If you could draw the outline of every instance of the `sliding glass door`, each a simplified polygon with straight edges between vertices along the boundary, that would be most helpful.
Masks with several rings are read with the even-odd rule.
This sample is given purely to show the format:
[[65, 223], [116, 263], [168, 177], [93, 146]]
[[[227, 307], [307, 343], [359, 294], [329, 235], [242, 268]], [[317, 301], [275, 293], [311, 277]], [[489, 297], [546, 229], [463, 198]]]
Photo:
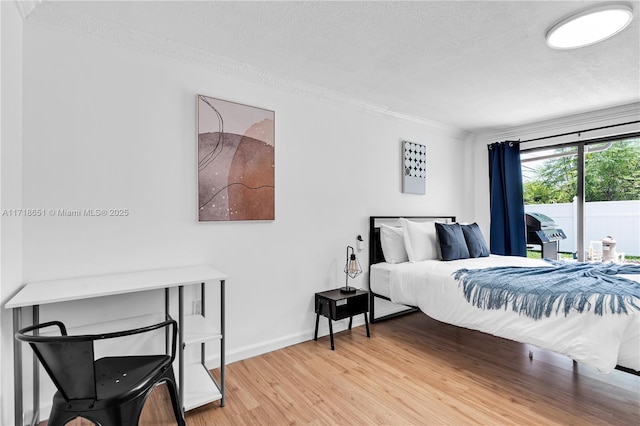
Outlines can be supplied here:
[[[565, 233], [567, 238], [559, 242], [559, 250], [564, 258], [576, 258], [580, 260], [601, 260], [607, 250], [613, 248], [617, 253], [616, 260], [636, 261], [640, 260], [640, 151], [640, 134], [629, 137], [588, 141], [565, 145], [522, 150], [522, 166], [525, 206], [525, 212], [541, 213], [551, 218]], [[532, 256], [536, 256], [537, 247], [531, 247]]]
[[[619, 261], [626, 260], [628, 254], [630, 261], [640, 261], [640, 137], [586, 145], [588, 149], [585, 158], [585, 207], [584, 238], [587, 258]], [[603, 246], [602, 241], [607, 241]]]

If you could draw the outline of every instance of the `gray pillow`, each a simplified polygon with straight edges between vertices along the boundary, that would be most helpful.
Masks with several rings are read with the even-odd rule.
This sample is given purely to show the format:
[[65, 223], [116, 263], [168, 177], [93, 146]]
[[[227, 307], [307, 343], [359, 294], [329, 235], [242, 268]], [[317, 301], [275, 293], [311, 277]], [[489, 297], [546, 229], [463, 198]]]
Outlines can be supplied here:
[[470, 256], [465, 238], [461, 227], [458, 223], [452, 224], [445, 224], [436, 222], [435, 225], [442, 257], [444, 261], [469, 258]]
[[470, 257], [474, 258], [481, 257], [487, 257], [491, 254], [482, 233], [477, 223], [466, 225], [461, 225], [462, 230], [467, 246]]

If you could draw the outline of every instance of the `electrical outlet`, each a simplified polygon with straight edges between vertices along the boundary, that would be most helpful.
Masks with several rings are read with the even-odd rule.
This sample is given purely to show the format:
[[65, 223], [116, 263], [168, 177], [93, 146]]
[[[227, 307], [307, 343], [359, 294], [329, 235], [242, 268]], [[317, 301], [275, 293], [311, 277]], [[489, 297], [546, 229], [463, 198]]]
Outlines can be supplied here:
[[201, 301], [199, 300], [195, 300], [197, 301], [193, 301], [193, 314], [199, 315], [202, 313], [201, 306]]

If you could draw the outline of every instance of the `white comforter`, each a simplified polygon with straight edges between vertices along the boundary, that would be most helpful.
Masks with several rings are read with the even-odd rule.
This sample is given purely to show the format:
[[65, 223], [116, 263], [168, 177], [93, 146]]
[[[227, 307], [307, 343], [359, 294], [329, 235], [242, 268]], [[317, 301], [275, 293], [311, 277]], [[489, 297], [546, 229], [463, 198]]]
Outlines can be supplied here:
[[[389, 297], [394, 302], [418, 307], [426, 314], [439, 321], [488, 333], [520, 342], [527, 343], [567, 355], [577, 361], [594, 367], [602, 372], [609, 372], [615, 368], [616, 364], [640, 371], [640, 312], [631, 308], [629, 315], [613, 314], [596, 315], [592, 311], [572, 312], [566, 316], [561, 313], [537, 321], [509, 310], [483, 310], [474, 306], [465, 299], [460, 285], [451, 274], [461, 268], [476, 269], [497, 266], [549, 266], [546, 262], [536, 259], [493, 255], [489, 257], [449, 261], [429, 260], [415, 263], [389, 264], [383, 263], [372, 265], [372, 282], [376, 275], [389, 277]], [[640, 282], [640, 275], [627, 276]]]

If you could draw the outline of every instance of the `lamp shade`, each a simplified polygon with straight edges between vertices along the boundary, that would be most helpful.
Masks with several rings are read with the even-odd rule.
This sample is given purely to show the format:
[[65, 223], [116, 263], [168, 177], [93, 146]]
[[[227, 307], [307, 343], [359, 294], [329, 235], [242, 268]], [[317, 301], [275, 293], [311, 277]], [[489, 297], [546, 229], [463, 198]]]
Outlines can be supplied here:
[[362, 273], [362, 269], [356, 256], [353, 252], [349, 257], [348, 255], [347, 263], [344, 271], [347, 275], [353, 279], [360, 275]]
[[353, 293], [357, 289], [348, 285], [348, 278], [355, 278], [362, 273], [362, 269], [352, 246], [347, 246], [347, 251], [346, 262], [344, 270], [345, 274], [345, 287], [340, 288], [341, 292], [348, 293]]

